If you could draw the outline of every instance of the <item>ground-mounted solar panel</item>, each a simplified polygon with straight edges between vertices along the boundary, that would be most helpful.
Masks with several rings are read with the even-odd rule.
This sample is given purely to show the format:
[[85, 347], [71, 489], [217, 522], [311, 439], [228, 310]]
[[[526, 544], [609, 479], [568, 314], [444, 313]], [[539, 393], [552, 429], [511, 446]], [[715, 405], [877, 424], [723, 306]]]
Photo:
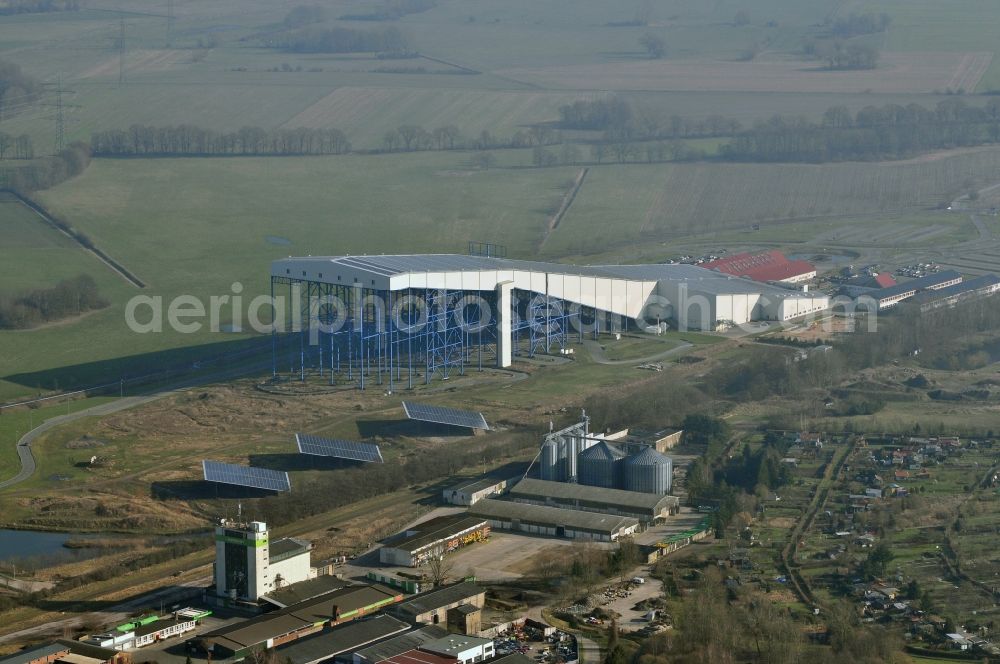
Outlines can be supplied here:
[[408, 419], [467, 428], [488, 430], [489, 426], [481, 412], [467, 411], [451, 408], [404, 401], [402, 404]]
[[305, 454], [372, 463], [382, 463], [383, 459], [378, 445], [347, 440], [328, 438], [305, 434], [295, 434], [299, 454]]
[[204, 477], [206, 481], [281, 492], [291, 491], [290, 481], [287, 472], [255, 467], [237, 465], [208, 460], [203, 460], [203, 467]]

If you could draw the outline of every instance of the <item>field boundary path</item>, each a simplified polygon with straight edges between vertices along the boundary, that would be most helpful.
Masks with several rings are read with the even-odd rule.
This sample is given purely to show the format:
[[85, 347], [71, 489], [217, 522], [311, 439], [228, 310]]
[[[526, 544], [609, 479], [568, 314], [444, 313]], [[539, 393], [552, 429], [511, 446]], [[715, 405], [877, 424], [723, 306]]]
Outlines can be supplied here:
[[140, 288], [145, 288], [146, 284], [120, 263], [94, 244], [88, 238], [82, 237], [67, 224], [57, 220], [41, 205], [14, 190], [8, 189], [2, 191], [16, 198], [19, 202], [37, 215], [44, 223], [69, 239], [85, 251], [91, 254], [131, 285]]
[[694, 346], [689, 342], [681, 342], [681, 345], [669, 349], [646, 357], [621, 360], [612, 360], [608, 359], [604, 350], [601, 346], [599, 342], [592, 340], [584, 340], [583, 344], [590, 354], [593, 361], [599, 364], [617, 366], [633, 364], [643, 364], [668, 358]]
[[545, 236], [540, 246], [543, 246], [553, 231], [555, 231], [574, 201], [583, 184], [585, 179], [589, 172], [589, 167], [583, 167], [577, 175], [573, 185], [563, 198], [559, 208], [549, 221]]

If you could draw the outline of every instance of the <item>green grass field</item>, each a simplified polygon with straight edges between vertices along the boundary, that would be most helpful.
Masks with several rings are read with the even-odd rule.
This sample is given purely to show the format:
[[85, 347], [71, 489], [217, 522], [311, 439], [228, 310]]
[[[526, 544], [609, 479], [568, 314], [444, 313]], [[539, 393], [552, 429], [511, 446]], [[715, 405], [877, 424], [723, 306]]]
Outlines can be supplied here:
[[[546, 243], [546, 250], [555, 254], [586, 253], [588, 249], [640, 244], [692, 235], [748, 229], [754, 222], [763, 226], [759, 241], [796, 238], [782, 228], [773, 230], [774, 237], [767, 237], [767, 222], [812, 218], [816, 223], [805, 222], [808, 234], [816, 235], [817, 225], [829, 232], [830, 240], [851, 244], [850, 230], [840, 231], [843, 218], [876, 217], [908, 210], [927, 223], [926, 209], [949, 201], [969, 183], [988, 177], [1000, 164], [1000, 149], [976, 151], [930, 160], [879, 163], [814, 165], [686, 164], [605, 166], [593, 168], [569, 212]], [[946, 236], [956, 235], [951, 225], [960, 226], [959, 236], [969, 233], [965, 219], [932, 216]], [[923, 237], [911, 234], [906, 241]], [[906, 237], [906, 229], [895, 230]]]

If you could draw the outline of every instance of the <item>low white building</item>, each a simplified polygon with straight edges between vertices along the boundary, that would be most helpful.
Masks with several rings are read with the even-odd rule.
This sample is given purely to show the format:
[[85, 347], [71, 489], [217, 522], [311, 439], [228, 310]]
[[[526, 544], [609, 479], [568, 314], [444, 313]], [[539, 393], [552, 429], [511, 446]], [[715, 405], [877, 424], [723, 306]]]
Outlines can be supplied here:
[[482, 477], [455, 485], [442, 491], [442, 497], [445, 502], [456, 505], [465, 506], [470, 506], [482, 499], [503, 494], [512, 480], [487, 477]]
[[490, 659], [494, 656], [494, 643], [492, 639], [483, 638], [458, 634], [451, 634], [445, 637], [424, 643], [419, 648], [424, 651], [456, 659], [458, 664], [473, 664]]

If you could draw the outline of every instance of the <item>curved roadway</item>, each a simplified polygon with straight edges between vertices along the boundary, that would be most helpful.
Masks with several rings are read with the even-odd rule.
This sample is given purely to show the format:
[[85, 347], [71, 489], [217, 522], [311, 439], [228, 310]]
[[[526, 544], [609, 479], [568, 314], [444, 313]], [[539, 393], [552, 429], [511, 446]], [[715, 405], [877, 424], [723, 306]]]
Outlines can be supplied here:
[[621, 360], [609, 360], [599, 341], [589, 340], [584, 340], [584, 344], [592, 358], [596, 363], [606, 365], [618, 365], [643, 364], [657, 361], [671, 357], [685, 351], [694, 345], [683, 340], [679, 345], [663, 351], [645, 357]]
[[42, 434], [60, 425], [86, 417], [107, 415], [164, 397], [170, 392], [162, 392], [154, 395], [137, 397], [127, 397], [114, 402], [99, 405], [66, 415], [52, 417], [22, 436], [18, 441], [16, 449], [21, 463], [21, 471], [12, 478], [0, 482], [0, 490], [10, 487], [25, 481], [34, 474], [36, 467], [35, 460], [31, 451], [31, 444]]

